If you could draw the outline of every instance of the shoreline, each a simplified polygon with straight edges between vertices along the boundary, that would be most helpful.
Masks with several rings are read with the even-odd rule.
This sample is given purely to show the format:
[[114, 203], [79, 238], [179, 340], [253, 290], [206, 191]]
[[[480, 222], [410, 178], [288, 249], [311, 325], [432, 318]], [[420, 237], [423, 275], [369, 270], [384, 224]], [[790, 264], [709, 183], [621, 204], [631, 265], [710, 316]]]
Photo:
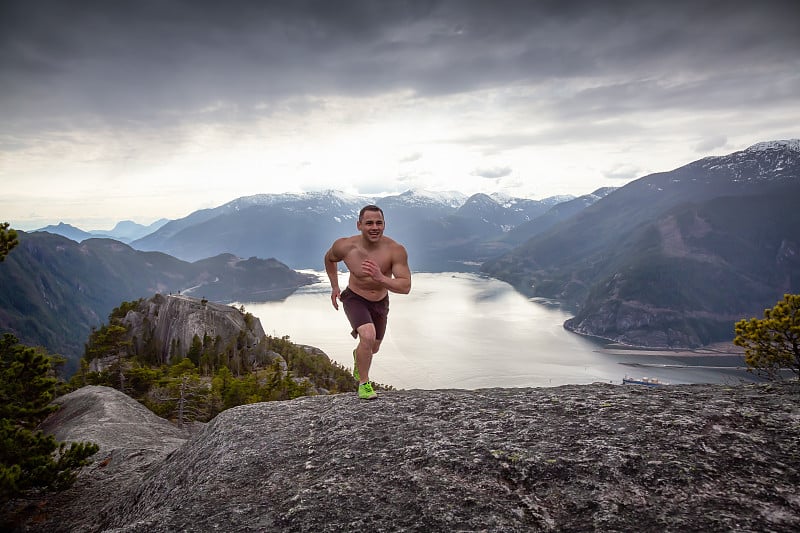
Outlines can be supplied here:
[[665, 356], [672, 357], [745, 357], [744, 348], [734, 345], [732, 340], [713, 343], [695, 348], [679, 348], [636, 346], [618, 342], [613, 339], [576, 331], [570, 325], [571, 318], [563, 323], [564, 329], [572, 333], [593, 341], [598, 346], [593, 352], [609, 355]]
[[633, 346], [616, 343], [610, 343], [595, 350], [596, 352], [611, 355], [630, 355], [653, 356], [692, 357], [744, 357], [744, 349], [735, 345], [731, 342], [721, 342], [693, 349], [685, 348], [672, 349], [666, 348], [654, 348], [638, 346]]

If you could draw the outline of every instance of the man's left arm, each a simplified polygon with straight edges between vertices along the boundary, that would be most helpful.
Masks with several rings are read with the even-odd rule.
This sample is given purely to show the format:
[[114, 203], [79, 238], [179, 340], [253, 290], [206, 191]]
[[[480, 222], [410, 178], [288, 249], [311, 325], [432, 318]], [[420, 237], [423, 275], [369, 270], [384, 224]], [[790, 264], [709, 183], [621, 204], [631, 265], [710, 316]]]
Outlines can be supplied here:
[[379, 283], [391, 292], [403, 294], [409, 294], [411, 287], [411, 273], [408, 264], [406, 249], [401, 245], [397, 245], [397, 249], [392, 251], [391, 264], [391, 275], [385, 275], [374, 261], [367, 259], [362, 264], [362, 269], [375, 281]]
[[408, 259], [406, 250], [402, 245], [398, 245], [398, 249], [392, 263], [392, 278], [390, 278], [391, 285], [387, 284], [387, 288], [394, 293], [407, 294], [411, 291], [411, 272], [408, 263]]

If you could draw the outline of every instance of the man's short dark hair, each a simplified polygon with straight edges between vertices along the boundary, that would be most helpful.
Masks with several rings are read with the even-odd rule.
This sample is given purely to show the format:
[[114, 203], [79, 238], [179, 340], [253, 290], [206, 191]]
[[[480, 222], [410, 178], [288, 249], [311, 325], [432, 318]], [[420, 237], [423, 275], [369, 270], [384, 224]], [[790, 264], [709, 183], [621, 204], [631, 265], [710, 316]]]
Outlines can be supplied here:
[[380, 212], [382, 218], [384, 218], [384, 214], [382, 210], [382, 209], [375, 205], [370, 204], [370, 205], [365, 206], [360, 210], [358, 219], [360, 223], [361, 222], [363, 218], [364, 213], [367, 211], [373, 211]]

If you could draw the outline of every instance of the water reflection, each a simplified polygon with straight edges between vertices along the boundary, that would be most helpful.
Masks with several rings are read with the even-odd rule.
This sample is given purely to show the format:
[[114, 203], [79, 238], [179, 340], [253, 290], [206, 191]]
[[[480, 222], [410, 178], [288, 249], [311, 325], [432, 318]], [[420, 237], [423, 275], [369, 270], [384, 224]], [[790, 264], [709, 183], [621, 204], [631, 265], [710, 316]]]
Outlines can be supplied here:
[[[371, 376], [374, 380], [401, 388], [464, 388], [550, 386], [599, 382], [620, 383], [624, 375], [655, 377], [669, 383], [735, 383], [754, 380], [752, 375], [735, 368], [741, 360], [716, 357], [697, 359], [604, 350], [601, 343], [564, 331], [563, 322], [571, 315], [549, 302], [531, 301], [503, 282], [473, 274], [415, 273], [410, 295], [390, 295], [391, 309], [387, 336], [374, 361]], [[319, 347], [333, 359], [348, 367], [352, 365], [351, 353], [354, 345], [344, 313], [333, 309], [330, 300], [330, 287], [326, 281], [301, 289], [283, 302], [245, 304], [248, 311], [260, 318], [266, 333], [279, 336], [288, 335], [295, 342]], [[346, 275], [341, 275], [340, 287], [346, 286]], [[724, 368], [696, 368], [700, 364]]]

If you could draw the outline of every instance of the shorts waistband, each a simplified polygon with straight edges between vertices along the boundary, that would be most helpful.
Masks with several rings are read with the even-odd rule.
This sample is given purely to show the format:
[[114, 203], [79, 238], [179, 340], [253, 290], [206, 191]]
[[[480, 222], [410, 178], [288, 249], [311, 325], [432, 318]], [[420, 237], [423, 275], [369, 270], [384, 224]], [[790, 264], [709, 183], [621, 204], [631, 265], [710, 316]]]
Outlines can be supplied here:
[[389, 297], [388, 292], [385, 297], [380, 300], [374, 301], [366, 298], [352, 290], [347, 286], [342, 292], [340, 296], [346, 293], [365, 302], [373, 304], [379, 304], [383, 302], [388, 301]]

